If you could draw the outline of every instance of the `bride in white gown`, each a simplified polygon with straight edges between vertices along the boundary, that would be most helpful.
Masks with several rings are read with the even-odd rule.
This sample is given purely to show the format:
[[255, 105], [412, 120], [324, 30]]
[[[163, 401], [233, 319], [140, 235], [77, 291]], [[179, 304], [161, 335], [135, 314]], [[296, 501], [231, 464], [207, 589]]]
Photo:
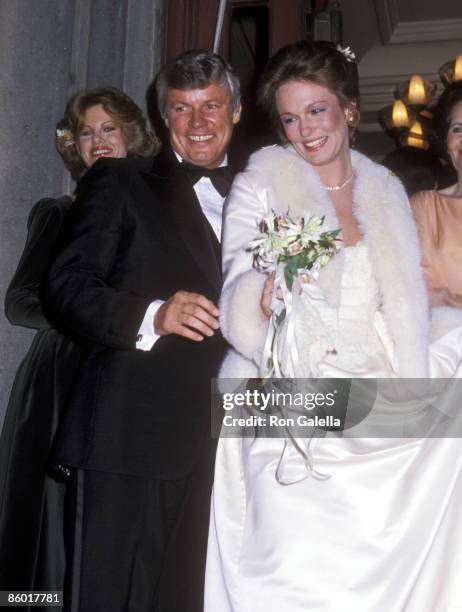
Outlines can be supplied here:
[[[252, 268], [252, 255], [245, 250], [258, 232], [257, 224], [271, 210], [297, 217], [308, 214], [323, 217], [329, 230], [341, 228], [342, 247], [312, 283], [315, 291], [306, 291], [293, 320], [301, 371], [308, 377], [391, 378], [457, 377], [462, 347], [462, 316], [459, 310], [444, 308], [433, 311], [431, 329], [416, 232], [403, 187], [387, 170], [349, 148], [349, 136], [358, 119], [358, 74], [352, 55], [327, 43], [301, 43], [281, 49], [270, 61], [263, 76], [259, 98], [279, 126], [285, 145], [265, 148], [252, 156], [245, 172], [237, 177], [229, 197], [225, 221], [223, 258], [225, 283], [221, 304], [222, 331], [233, 346], [223, 366], [221, 377], [257, 377], [267, 330], [272, 280]], [[207, 562], [205, 612], [462, 612], [462, 523], [459, 516], [462, 505], [462, 445], [457, 437], [432, 437], [408, 437], [398, 437], [325, 437], [306, 441], [275, 438], [221, 438], [218, 445]], [[457, 436], [457, 414], [450, 419]], [[457, 399], [449, 402], [458, 411]]]

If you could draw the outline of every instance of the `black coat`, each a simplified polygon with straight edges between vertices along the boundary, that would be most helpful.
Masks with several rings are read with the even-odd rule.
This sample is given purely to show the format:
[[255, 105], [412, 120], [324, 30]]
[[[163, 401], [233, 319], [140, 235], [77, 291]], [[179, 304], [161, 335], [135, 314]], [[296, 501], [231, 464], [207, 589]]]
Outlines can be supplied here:
[[90, 348], [74, 388], [68, 412], [62, 423], [56, 440], [54, 461], [83, 468], [168, 479], [178, 479], [188, 474], [198, 459], [205, 440], [210, 434], [210, 379], [216, 375], [225, 350], [225, 342], [219, 332], [199, 343], [175, 335], [161, 336], [150, 352], [135, 350], [137, 334], [148, 305], [155, 299], [165, 300], [178, 290], [201, 293], [217, 304], [221, 287], [221, 277], [218, 242], [201, 209], [192, 186], [183, 168], [171, 154], [162, 153], [153, 160], [105, 159], [94, 165], [79, 184], [78, 196], [61, 249], [50, 272], [47, 293], [48, 312], [58, 326], [86, 340]]
[[39, 293], [51, 263], [56, 242], [72, 204], [72, 199], [66, 196], [58, 199], [43, 199], [34, 206], [29, 216], [27, 241], [17, 269], [6, 293], [5, 311], [10, 323], [38, 330], [26, 355], [16, 374], [6, 412], [0, 443], [0, 590], [63, 590], [64, 554], [63, 523], [64, 485], [46, 474], [51, 444], [81, 358], [81, 348], [53, 328], [43, 313]]

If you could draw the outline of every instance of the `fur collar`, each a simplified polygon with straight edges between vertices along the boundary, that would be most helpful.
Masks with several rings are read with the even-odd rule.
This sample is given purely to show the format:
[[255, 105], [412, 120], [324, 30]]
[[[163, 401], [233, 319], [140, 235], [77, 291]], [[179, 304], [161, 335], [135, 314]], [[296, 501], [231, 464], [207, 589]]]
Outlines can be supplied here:
[[[387, 170], [356, 151], [351, 151], [355, 181], [353, 195], [355, 213], [372, 261], [375, 276], [381, 291], [383, 310], [394, 343], [400, 377], [423, 377], [427, 375], [428, 335], [428, 310], [426, 290], [420, 268], [420, 253], [418, 237], [406, 194], [400, 181]], [[339, 225], [334, 208], [315, 170], [300, 157], [290, 145], [283, 147], [275, 145], [256, 152], [250, 159], [246, 171], [248, 180], [264, 189], [268, 198], [268, 206], [279, 212], [291, 211], [294, 216], [309, 213], [325, 217], [327, 226], [335, 230]]]

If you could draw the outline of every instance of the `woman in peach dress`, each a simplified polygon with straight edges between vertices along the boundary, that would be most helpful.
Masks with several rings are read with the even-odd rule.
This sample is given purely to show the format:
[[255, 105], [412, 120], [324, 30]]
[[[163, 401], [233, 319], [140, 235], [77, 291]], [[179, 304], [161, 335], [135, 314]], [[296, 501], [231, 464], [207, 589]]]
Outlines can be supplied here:
[[438, 103], [435, 116], [441, 141], [445, 145], [447, 153], [457, 173], [458, 179], [457, 183], [441, 191], [421, 191], [410, 199], [421, 242], [422, 254], [422, 264], [431, 306], [450, 306], [462, 309], [462, 82], [456, 82], [443, 93]]

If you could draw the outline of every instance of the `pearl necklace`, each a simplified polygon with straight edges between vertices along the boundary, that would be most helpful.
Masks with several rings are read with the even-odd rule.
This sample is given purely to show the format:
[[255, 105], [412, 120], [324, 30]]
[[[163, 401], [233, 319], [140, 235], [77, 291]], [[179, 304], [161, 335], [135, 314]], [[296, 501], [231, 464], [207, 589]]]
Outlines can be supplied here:
[[324, 190], [328, 191], [329, 192], [335, 192], [343, 190], [346, 186], [350, 183], [354, 176], [353, 172], [343, 183], [339, 185], [329, 186], [325, 186], [323, 185]]

